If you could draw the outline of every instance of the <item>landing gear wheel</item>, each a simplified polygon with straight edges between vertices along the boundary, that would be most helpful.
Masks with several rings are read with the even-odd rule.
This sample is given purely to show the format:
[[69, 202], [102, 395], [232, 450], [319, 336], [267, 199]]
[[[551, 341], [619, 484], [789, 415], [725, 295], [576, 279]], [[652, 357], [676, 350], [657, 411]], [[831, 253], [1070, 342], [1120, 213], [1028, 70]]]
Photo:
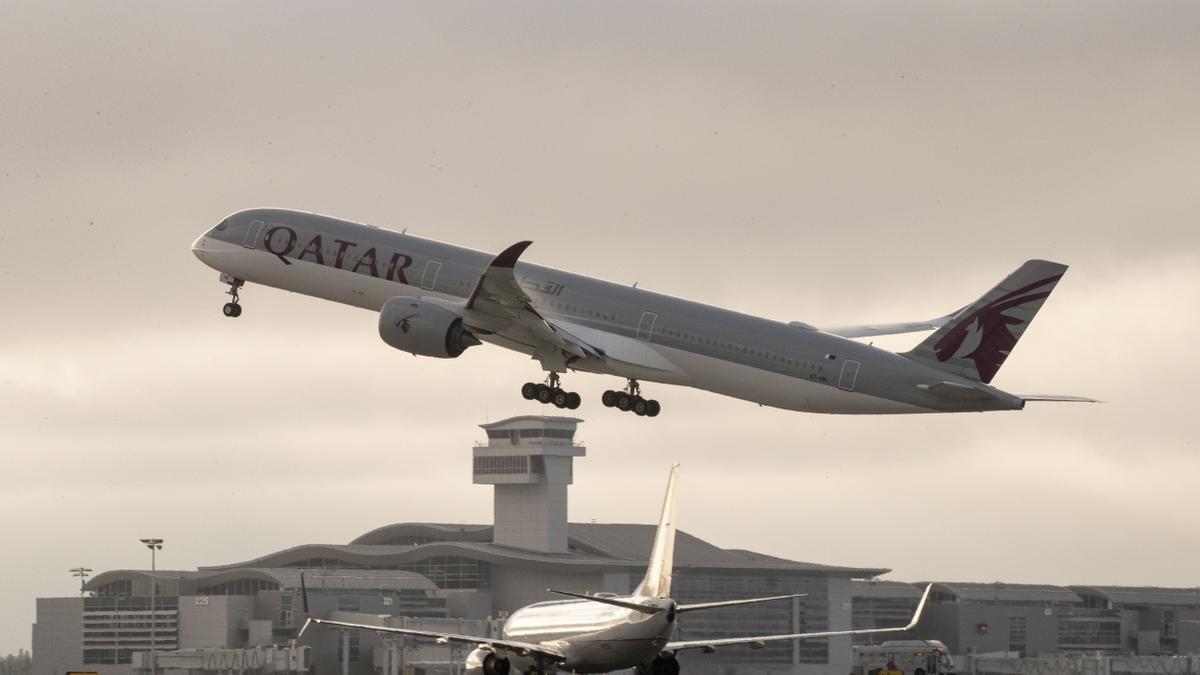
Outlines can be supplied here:
[[521, 393], [524, 399], [528, 400], [532, 400], [536, 398], [538, 391], [538, 385], [531, 383], [525, 383], [521, 388]]
[[548, 386], [539, 384], [537, 385], [536, 398], [539, 402], [544, 404], [550, 402], [553, 396], [553, 389]]
[[632, 410], [639, 416], [645, 416], [647, 413], [647, 401], [638, 395], [632, 403]]
[[601, 401], [604, 406], [610, 408], [615, 406], [618, 395], [617, 392], [610, 390], [606, 390], [602, 395]]
[[633, 397], [626, 393], [622, 392], [618, 392], [616, 398], [615, 407], [622, 411], [629, 411], [633, 402]]
[[239, 288], [244, 285], [244, 281], [227, 274], [222, 273], [220, 277], [221, 282], [228, 284], [229, 290], [225, 293], [231, 297], [231, 301], [227, 303], [223, 306], [223, 315], [230, 318], [235, 318], [240, 316], [242, 312], [239, 302]]
[[569, 398], [569, 394], [561, 389], [554, 389], [553, 394], [552, 401], [554, 405], [560, 409], [566, 408]]
[[575, 410], [581, 405], [581, 396], [575, 392], [571, 392], [567, 394], [566, 409]]
[[656, 417], [661, 411], [661, 407], [658, 401], [653, 399], [648, 401], [646, 406], [645, 415], [649, 417]]
[[507, 658], [502, 658], [498, 657], [493, 653], [488, 653], [483, 660], [483, 672], [487, 675], [507, 675], [510, 671], [511, 665]]

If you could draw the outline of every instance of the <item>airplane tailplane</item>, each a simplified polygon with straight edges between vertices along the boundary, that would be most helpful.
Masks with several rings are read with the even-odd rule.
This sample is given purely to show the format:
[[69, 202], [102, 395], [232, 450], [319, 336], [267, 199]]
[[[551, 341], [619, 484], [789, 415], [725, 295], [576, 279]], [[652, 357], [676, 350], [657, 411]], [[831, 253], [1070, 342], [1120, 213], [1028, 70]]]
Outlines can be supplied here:
[[974, 303], [965, 308], [915, 348], [903, 354], [907, 358], [984, 383], [991, 381], [1044, 302], [1067, 269], [1067, 265], [1041, 260], [1029, 260]]
[[676, 495], [675, 486], [680, 464], [672, 464], [662, 511], [652, 550], [651, 556], [645, 576], [634, 592], [635, 596], [658, 598], [670, 598], [671, 578], [676, 529], [675, 515], [676, 511]]

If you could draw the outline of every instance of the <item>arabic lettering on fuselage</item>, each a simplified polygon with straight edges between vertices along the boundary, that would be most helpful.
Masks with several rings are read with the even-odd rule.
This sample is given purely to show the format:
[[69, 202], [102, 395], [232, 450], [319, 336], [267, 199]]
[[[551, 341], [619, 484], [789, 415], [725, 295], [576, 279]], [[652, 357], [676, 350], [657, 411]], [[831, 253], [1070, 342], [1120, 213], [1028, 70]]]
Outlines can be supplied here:
[[552, 296], [559, 296], [565, 287], [564, 285], [553, 281], [548, 281], [540, 283], [523, 276], [520, 280], [521, 286], [528, 290], [539, 293]]
[[[389, 259], [386, 252], [378, 252], [376, 246], [371, 246], [358, 255], [354, 267], [345, 267], [348, 252], [359, 247], [359, 243], [346, 239], [334, 238], [332, 246], [337, 249], [331, 253], [333, 267], [380, 278], [380, 264], [386, 259], [387, 267], [382, 278], [409, 284], [404, 271], [414, 263], [411, 255], [393, 251]], [[297, 248], [300, 238], [296, 230], [286, 225], [272, 224], [265, 233], [262, 247], [286, 265], [294, 264], [289, 257]], [[307, 261], [322, 265], [327, 265], [324, 236], [315, 233], [294, 257], [298, 261]]]

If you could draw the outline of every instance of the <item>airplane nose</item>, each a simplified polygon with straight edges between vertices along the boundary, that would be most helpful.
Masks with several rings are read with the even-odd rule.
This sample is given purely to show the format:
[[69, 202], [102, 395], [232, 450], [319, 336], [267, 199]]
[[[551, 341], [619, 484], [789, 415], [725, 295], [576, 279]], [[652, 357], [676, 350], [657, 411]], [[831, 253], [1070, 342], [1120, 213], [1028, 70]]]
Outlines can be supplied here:
[[193, 243], [191, 247], [192, 252], [198, 259], [203, 260], [204, 258], [204, 253], [206, 250], [208, 242], [207, 234], [201, 234]]

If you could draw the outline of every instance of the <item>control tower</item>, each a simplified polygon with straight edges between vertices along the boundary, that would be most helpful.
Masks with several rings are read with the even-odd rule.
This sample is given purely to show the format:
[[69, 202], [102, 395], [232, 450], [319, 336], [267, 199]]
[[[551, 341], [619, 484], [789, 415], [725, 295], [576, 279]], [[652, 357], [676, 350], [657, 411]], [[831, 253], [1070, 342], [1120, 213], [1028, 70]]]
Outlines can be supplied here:
[[568, 511], [567, 490], [573, 479], [573, 458], [585, 456], [587, 448], [574, 444], [574, 434], [581, 419], [561, 416], [519, 416], [479, 426], [487, 432], [488, 443], [473, 448], [473, 483], [494, 486], [494, 544], [550, 553], [568, 553]]

